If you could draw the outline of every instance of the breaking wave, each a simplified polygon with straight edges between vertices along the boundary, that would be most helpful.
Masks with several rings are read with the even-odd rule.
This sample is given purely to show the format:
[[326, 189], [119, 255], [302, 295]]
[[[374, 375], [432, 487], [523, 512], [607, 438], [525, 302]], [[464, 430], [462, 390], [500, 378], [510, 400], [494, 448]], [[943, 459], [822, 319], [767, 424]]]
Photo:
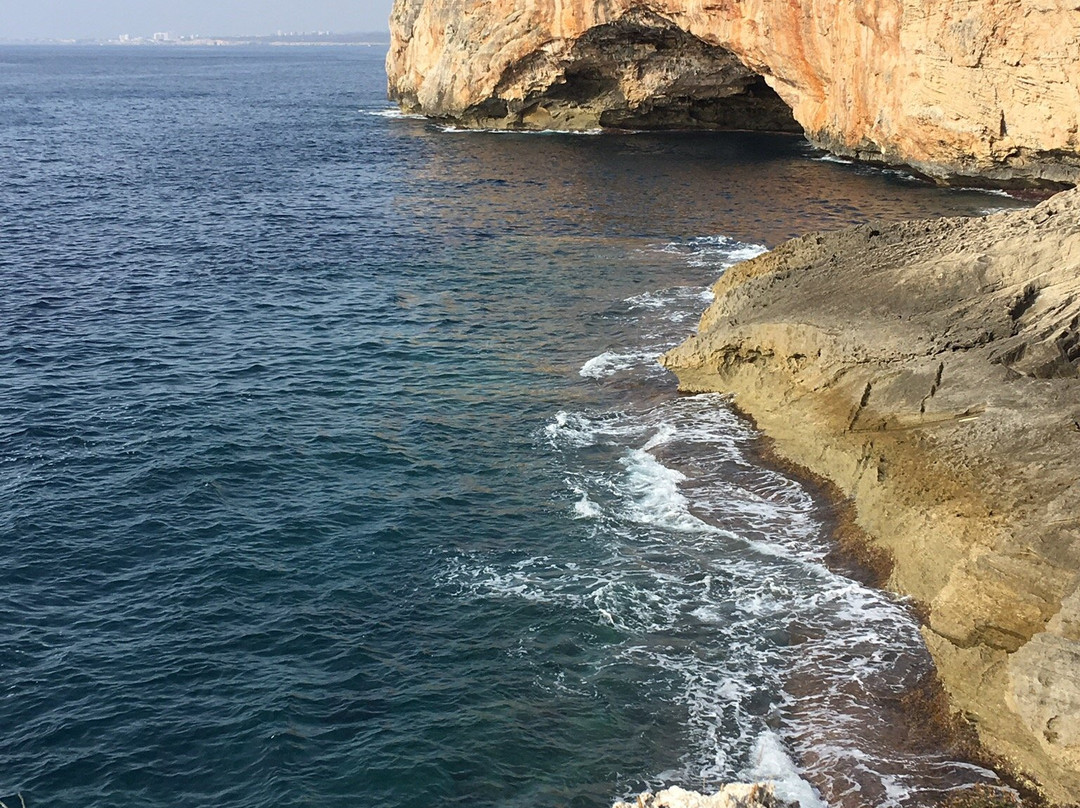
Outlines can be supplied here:
[[684, 256], [688, 264], [693, 267], [726, 269], [742, 261], [751, 259], [767, 251], [764, 245], [739, 242], [725, 236], [704, 236], [681, 241], [671, 241], [656, 248], [659, 252], [672, 253]]

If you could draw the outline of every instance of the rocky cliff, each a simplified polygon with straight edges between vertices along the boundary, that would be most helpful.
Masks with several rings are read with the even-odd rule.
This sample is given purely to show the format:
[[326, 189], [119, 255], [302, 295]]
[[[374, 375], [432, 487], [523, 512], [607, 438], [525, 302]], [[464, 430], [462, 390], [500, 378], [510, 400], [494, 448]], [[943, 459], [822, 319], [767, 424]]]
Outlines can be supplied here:
[[528, 0], [396, 0], [391, 20], [392, 43], [388, 58], [389, 94], [408, 110], [474, 127], [519, 128], [724, 128], [804, 131], [812, 141], [835, 153], [906, 166], [940, 179], [1004, 184], [1043, 181], [1075, 184], [1080, 176], [1080, 0], [721, 0]]
[[1059, 194], [1035, 208], [976, 219], [955, 219], [866, 226], [835, 233], [804, 236], [728, 271], [715, 286], [716, 295], [695, 336], [663, 358], [685, 391], [727, 391], [770, 437], [782, 455], [835, 482], [854, 501], [860, 526], [895, 557], [891, 586], [928, 606], [925, 637], [953, 703], [974, 721], [985, 746], [1039, 781], [1053, 801], [1080, 802], [1080, 189]]

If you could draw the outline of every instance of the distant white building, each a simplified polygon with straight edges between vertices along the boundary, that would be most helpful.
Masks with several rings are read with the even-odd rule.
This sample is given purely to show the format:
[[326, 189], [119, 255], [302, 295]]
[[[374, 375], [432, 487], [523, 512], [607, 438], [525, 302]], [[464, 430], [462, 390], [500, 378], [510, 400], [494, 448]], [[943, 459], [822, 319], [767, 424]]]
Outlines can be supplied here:
[[172, 40], [171, 34], [167, 32], [161, 32], [157, 33], [154, 33], [152, 38], [154, 42], [168, 42]]

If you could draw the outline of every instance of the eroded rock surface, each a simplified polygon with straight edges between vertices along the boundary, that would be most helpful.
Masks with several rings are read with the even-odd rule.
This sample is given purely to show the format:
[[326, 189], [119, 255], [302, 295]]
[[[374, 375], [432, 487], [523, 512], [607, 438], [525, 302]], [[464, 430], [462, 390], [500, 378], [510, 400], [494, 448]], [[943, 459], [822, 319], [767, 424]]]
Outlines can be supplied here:
[[664, 357], [685, 391], [726, 391], [775, 441], [780, 454], [832, 480], [855, 501], [859, 524], [896, 558], [890, 585], [930, 607], [924, 634], [954, 705], [973, 719], [986, 746], [1038, 780], [1052, 799], [1065, 805], [1080, 801], [1080, 196], [1080, 189], [1057, 195], [1035, 208], [981, 218], [882, 224], [802, 237], [728, 271], [715, 286], [716, 299], [703, 317], [698, 334]]
[[390, 95], [409, 110], [475, 127], [587, 129], [597, 127], [804, 130], [814, 142], [839, 154], [910, 166], [928, 175], [950, 180], [1018, 183], [1040, 180], [1075, 184], [1080, 176], [1080, 0], [808, 0], [796, 4], [785, 0], [548, 0], [396, 0], [391, 20], [392, 45], [387, 61]]
[[698, 39], [662, 16], [637, 8], [614, 20], [591, 27], [575, 38], [561, 41], [557, 47], [540, 47], [505, 69], [491, 93], [475, 101], [469, 94], [452, 106], [430, 105], [417, 94], [402, 92], [398, 96], [408, 108], [454, 118], [459, 123], [473, 127], [586, 130], [600, 127], [629, 129], [710, 128], [802, 132], [791, 111], [762, 78], [740, 62], [731, 52]]

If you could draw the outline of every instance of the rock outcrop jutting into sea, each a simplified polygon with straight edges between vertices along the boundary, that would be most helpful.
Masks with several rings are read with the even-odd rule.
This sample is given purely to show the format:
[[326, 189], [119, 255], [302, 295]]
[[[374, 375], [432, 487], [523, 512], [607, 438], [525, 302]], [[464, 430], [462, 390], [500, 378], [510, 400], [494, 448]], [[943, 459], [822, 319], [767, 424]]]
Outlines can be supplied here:
[[1080, 177], [1080, 3], [1076, 0], [808, 0], [798, 3], [787, 0], [600, 0], [594, 3], [575, 0], [396, 0], [391, 20], [392, 41], [387, 63], [390, 95], [406, 109], [469, 127], [550, 129], [629, 128], [718, 128], [805, 132], [813, 142], [837, 154], [904, 166], [943, 180], [1005, 183], [1046, 182], [1075, 183]]
[[1052, 800], [1071, 805], [1080, 797], [1080, 299], [1080, 194], [1080, 188], [1057, 195], [1035, 208], [974, 219], [948, 219], [865, 226], [833, 233], [806, 235], [728, 271], [714, 287], [716, 298], [703, 317], [698, 334], [662, 358], [686, 391], [729, 391], [787, 458], [829, 479], [854, 500], [859, 525], [894, 556], [891, 586], [930, 607], [924, 635], [954, 706], [972, 718], [985, 746], [1037, 780]]

